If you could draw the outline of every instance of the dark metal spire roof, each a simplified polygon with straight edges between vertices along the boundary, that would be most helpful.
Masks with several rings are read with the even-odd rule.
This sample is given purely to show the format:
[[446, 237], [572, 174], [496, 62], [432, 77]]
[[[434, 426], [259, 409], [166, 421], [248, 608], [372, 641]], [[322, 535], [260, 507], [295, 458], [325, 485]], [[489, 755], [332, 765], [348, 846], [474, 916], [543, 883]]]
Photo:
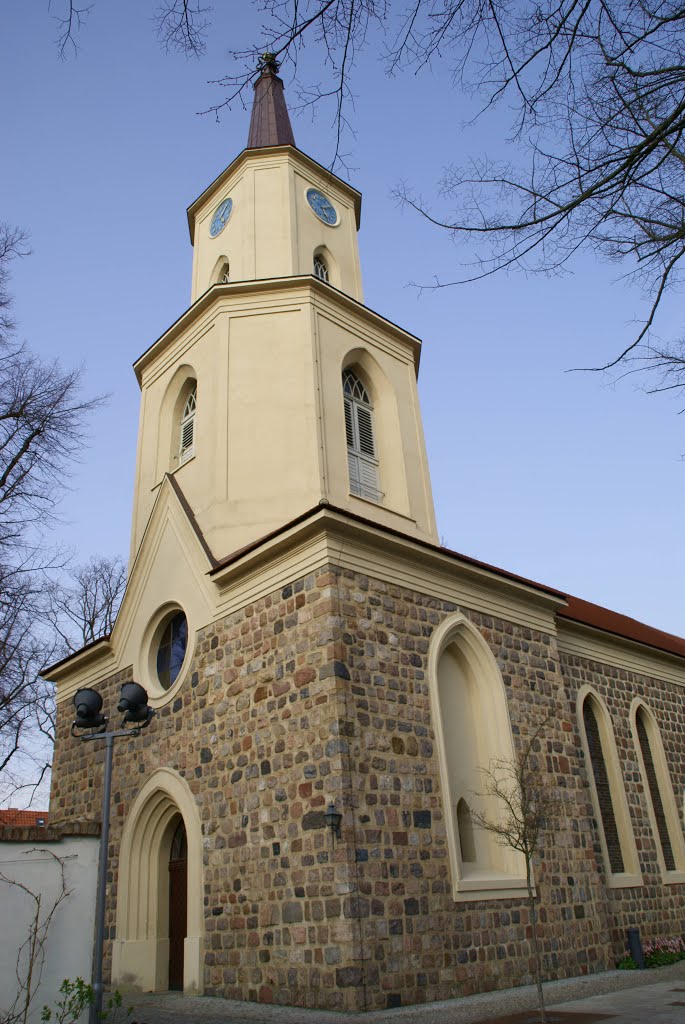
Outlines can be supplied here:
[[247, 144], [247, 148], [257, 148], [282, 145], [295, 145], [294, 139], [284, 95], [283, 81], [277, 76], [278, 64], [271, 54], [265, 54], [262, 63], [261, 74], [254, 86], [255, 92]]

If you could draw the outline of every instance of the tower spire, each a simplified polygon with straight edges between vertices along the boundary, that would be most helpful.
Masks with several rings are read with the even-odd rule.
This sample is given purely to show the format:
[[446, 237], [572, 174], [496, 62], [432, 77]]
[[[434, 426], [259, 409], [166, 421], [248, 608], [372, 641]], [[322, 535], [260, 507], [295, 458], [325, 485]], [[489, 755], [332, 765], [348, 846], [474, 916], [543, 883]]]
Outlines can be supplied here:
[[260, 62], [261, 73], [254, 86], [255, 92], [248, 138], [247, 148], [257, 148], [282, 145], [296, 146], [285, 101], [283, 82], [277, 75], [279, 65], [274, 55], [266, 52]]

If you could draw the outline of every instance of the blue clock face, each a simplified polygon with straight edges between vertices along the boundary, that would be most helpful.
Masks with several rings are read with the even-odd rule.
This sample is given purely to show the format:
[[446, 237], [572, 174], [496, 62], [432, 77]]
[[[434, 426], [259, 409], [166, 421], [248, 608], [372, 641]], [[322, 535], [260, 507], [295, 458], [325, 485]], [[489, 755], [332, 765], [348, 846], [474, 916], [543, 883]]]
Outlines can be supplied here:
[[338, 215], [336, 209], [328, 198], [317, 189], [309, 188], [306, 194], [308, 203], [316, 215], [326, 224], [331, 226], [336, 224], [338, 220]]
[[230, 218], [233, 207], [233, 199], [227, 198], [218, 206], [213, 216], [210, 226], [210, 236], [215, 237], [220, 234]]

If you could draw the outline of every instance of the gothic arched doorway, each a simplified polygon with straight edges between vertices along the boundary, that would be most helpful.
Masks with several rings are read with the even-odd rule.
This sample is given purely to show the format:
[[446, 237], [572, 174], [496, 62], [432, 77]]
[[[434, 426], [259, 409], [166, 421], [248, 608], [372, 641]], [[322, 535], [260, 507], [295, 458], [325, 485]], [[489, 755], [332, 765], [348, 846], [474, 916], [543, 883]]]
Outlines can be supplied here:
[[155, 770], [137, 795], [126, 818], [121, 840], [117, 891], [116, 934], [112, 950], [112, 983], [123, 990], [164, 991], [171, 987], [200, 995], [203, 987], [204, 948], [204, 921], [202, 843], [202, 829], [196, 801], [185, 780], [173, 769], [165, 767]]
[[178, 818], [171, 843], [168, 868], [169, 877], [169, 989], [182, 991], [184, 986], [184, 944], [187, 934], [187, 839], [183, 818]]

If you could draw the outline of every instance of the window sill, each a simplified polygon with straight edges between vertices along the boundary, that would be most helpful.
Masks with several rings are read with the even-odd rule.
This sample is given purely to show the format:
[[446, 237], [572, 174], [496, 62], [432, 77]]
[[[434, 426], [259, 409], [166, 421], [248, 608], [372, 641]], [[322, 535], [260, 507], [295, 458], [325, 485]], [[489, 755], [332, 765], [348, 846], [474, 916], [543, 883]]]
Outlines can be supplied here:
[[174, 474], [184, 467], [190, 463], [195, 460], [196, 456], [194, 452], [193, 454], [187, 457], [181, 462], [178, 463], [175, 467], [170, 470], [171, 474]]
[[376, 508], [381, 508], [389, 513], [410, 523], [416, 524], [416, 519], [410, 515], [397, 510], [385, 502], [385, 493], [377, 500], [362, 496], [350, 491], [349, 498], [352, 502], [359, 501]]
[[383, 506], [384, 493], [380, 492], [378, 498], [373, 498], [366, 495], [362, 495], [350, 490], [350, 497], [376, 506]]
[[641, 874], [637, 873], [628, 873], [627, 872], [610, 875], [606, 883], [608, 888], [616, 889], [620, 888], [639, 887], [643, 886], [643, 879]]
[[525, 879], [482, 872], [460, 879], [453, 892], [453, 898], [455, 902], [469, 902], [486, 900], [519, 898], [528, 895], [527, 887]]
[[685, 871], [676, 869], [672, 871], [662, 871], [661, 876], [663, 884], [681, 884], [685, 883]]

